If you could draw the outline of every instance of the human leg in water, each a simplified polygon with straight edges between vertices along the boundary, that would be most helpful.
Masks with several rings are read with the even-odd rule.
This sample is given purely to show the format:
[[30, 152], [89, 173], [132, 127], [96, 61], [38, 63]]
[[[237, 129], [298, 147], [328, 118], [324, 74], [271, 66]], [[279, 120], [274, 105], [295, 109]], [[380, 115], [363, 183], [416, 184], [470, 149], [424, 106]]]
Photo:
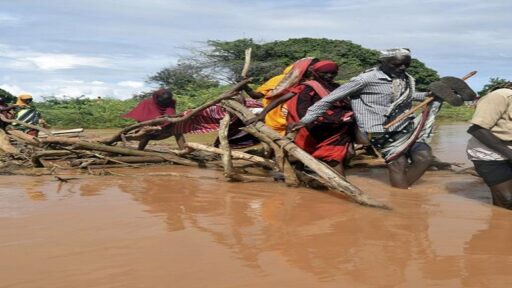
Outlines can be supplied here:
[[[391, 186], [399, 188], [407, 189], [423, 175], [430, 165], [433, 159], [433, 157], [430, 146], [421, 142], [413, 144], [413, 145], [408, 152], [407, 155], [403, 155], [389, 163], [388, 164], [388, 168]], [[412, 162], [409, 165], [408, 156]]]
[[490, 186], [491, 194], [492, 192], [493, 205], [494, 205], [511, 210], [512, 210], [512, 179], [492, 186]]
[[343, 162], [335, 161], [325, 161], [325, 163], [338, 173], [343, 176], [345, 176], [344, 169], [344, 167]]

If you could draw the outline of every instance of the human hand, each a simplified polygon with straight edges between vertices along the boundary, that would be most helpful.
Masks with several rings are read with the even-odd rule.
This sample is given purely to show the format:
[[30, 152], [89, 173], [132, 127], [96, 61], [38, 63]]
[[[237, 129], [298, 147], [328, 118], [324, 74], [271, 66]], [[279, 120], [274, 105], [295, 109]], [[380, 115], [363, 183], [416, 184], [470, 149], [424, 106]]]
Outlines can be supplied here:
[[305, 124], [301, 122], [294, 122], [296, 123], [291, 123], [287, 125], [287, 132], [289, 133], [297, 131], [302, 128], [305, 127], [306, 124]]

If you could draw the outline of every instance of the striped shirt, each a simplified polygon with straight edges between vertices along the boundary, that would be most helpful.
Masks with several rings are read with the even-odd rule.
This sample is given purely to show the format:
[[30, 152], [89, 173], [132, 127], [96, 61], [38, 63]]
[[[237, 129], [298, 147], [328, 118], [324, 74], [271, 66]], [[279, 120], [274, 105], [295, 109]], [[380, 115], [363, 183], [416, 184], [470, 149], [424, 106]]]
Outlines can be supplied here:
[[403, 129], [409, 121], [405, 120], [385, 130], [383, 125], [395, 118], [412, 107], [412, 100], [423, 101], [428, 93], [418, 93], [414, 91], [414, 80], [408, 81], [408, 76], [399, 79], [399, 85], [400, 93], [404, 93], [410, 89], [413, 90], [412, 97], [390, 110], [397, 98], [395, 95], [393, 87], [393, 79], [378, 68], [373, 68], [353, 78], [348, 82], [335, 90], [309, 108], [307, 114], [299, 121], [305, 124], [308, 124], [314, 121], [324, 113], [335, 103], [347, 97], [351, 97], [351, 102], [357, 121], [358, 126], [362, 131], [376, 133], [376, 132], [395, 131]]

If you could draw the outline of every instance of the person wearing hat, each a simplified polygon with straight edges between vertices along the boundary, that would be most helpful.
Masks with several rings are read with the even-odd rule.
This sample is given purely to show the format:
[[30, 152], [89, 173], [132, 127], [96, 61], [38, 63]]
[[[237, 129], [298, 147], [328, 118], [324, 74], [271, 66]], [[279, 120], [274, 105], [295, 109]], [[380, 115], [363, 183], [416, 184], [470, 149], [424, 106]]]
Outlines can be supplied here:
[[[41, 114], [33, 105], [33, 98], [31, 94], [23, 93], [17, 97], [17, 100], [15, 104], [16, 110], [15, 119], [19, 121], [24, 122], [28, 124], [45, 126], [46, 122], [42, 119]], [[20, 130], [32, 136], [38, 136], [38, 130], [29, 128], [15, 123], [12, 124], [18, 130]]]
[[413, 116], [384, 129], [385, 125], [412, 107], [412, 101], [423, 101], [430, 93], [415, 91], [415, 79], [406, 72], [411, 62], [410, 50], [403, 48], [396, 48], [381, 51], [378, 65], [360, 74], [338, 88], [309, 108], [306, 115], [298, 122], [290, 125], [288, 130], [295, 131], [313, 122], [324, 114], [333, 104], [345, 99], [351, 99], [351, 103], [359, 128], [367, 138], [368, 142], [372, 144], [382, 155], [387, 163], [391, 185], [400, 188], [408, 188], [421, 177], [430, 165], [433, 157], [429, 143], [435, 117], [441, 106], [442, 98], [436, 97], [424, 112], [417, 117]]

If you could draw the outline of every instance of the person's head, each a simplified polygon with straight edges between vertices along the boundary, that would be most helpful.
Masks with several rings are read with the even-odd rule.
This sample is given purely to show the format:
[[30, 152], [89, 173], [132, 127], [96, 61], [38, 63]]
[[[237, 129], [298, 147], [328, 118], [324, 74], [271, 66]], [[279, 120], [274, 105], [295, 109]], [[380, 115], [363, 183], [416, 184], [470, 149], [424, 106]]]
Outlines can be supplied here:
[[29, 106], [31, 105], [33, 101], [33, 97], [29, 94], [25, 93], [18, 95], [16, 105], [21, 106]]
[[512, 81], [508, 81], [503, 83], [499, 85], [498, 85], [490, 90], [490, 92], [494, 91], [498, 89], [512, 89]]
[[324, 61], [319, 61], [310, 66], [309, 70], [313, 76], [313, 77], [326, 82], [333, 82], [338, 73], [339, 68], [337, 64], [335, 62], [327, 60], [322, 60]]
[[411, 63], [411, 59], [410, 50], [403, 48], [396, 48], [394, 49], [390, 49], [382, 51], [379, 58], [380, 68], [383, 72], [392, 77], [400, 77], [404, 75], [406, 71], [409, 67]]
[[170, 89], [167, 89], [163, 88], [153, 92], [152, 96], [157, 105], [161, 107], [166, 108], [170, 107], [174, 105], [173, 95]]

